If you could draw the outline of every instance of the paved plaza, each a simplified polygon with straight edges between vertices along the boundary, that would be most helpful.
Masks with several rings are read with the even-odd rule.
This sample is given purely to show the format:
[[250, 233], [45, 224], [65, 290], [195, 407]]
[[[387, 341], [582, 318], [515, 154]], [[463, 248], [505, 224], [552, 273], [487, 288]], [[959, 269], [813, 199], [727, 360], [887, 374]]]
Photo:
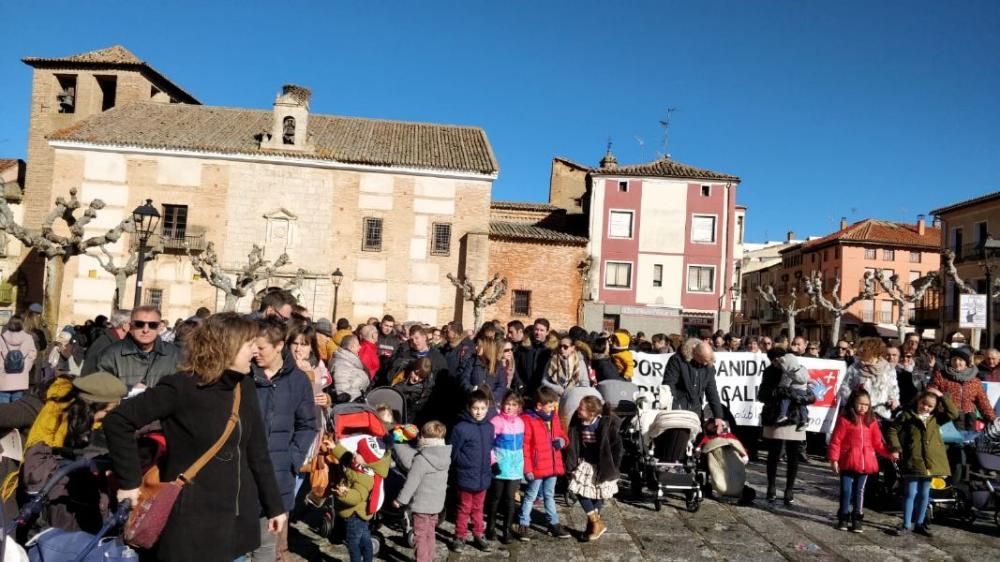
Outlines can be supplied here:
[[[972, 528], [948, 520], [933, 524], [934, 539], [912, 536], [900, 539], [886, 533], [899, 523], [898, 513], [880, 513], [868, 509], [864, 534], [837, 531], [833, 526], [837, 506], [836, 479], [822, 460], [814, 456], [812, 464], [800, 466], [801, 477], [796, 487], [797, 505], [787, 508], [780, 501], [772, 505], [760, 499], [751, 507], [706, 500], [694, 515], [683, 510], [683, 501], [670, 501], [659, 513], [652, 510], [652, 503], [615, 502], [602, 512], [610, 530], [596, 543], [579, 543], [575, 538], [559, 540], [536, 533], [532, 541], [504, 546], [495, 541], [492, 553], [481, 553], [468, 547], [460, 555], [447, 551], [444, 539], [450, 538], [451, 524], [442, 525], [447, 532], [438, 536], [438, 559], [453, 562], [476, 559], [545, 562], [644, 560], [725, 560], [761, 562], [791, 560], [849, 560], [853, 562], [910, 560], [917, 561], [946, 560], [988, 561], [1000, 559], [1000, 532], [989, 517], [980, 519]], [[322, 541], [301, 522], [294, 524], [290, 537], [292, 552], [306, 560], [348, 560], [345, 547]], [[389, 531], [381, 560], [411, 560], [413, 551], [400, 544], [398, 533]], [[567, 506], [560, 497], [558, 502], [563, 523], [570, 529], [583, 529], [586, 520], [578, 506]], [[763, 497], [765, 478], [763, 462], [750, 465], [750, 482]]]

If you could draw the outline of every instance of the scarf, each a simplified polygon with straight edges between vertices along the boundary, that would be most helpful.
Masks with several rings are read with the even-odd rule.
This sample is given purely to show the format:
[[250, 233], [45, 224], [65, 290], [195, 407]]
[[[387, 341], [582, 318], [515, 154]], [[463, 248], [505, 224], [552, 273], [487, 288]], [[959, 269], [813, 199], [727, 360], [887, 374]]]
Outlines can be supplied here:
[[880, 358], [873, 364], [868, 364], [858, 360], [858, 371], [863, 377], [873, 378], [878, 376], [884, 372], [887, 364], [885, 360]]
[[568, 358], [559, 354], [554, 355], [547, 368], [547, 374], [549, 381], [563, 388], [568, 386], [577, 382], [577, 373], [579, 365], [579, 354], [575, 349]]
[[931, 413], [925, 414], [921, 414], [917, 413], [916, 415], [919, 420], [925, 425], [926, 425], [930, 418], [932, 414]]
[[953, 369], [951, 366], [946, 364], [942, 370], [942, 374], [952, 380], [961, 383], [967, 382], [977, 376], [978, 372], [978, 368], [976, 366], [972, 365], [961, 371]]
[[[52, 383], [46, 393], [46, 400], [30, 429], [24, 444], [24, 452], [36, 444], [43, 444], [53, 447], [59, 447], [63, 445], [68, 432], [68, 420], [66, 412], [73, 402], [72, 400], [63, 400], [73, 389], [73, 385], [70, 379], [63, 377], [58, 377]], [[19, 469], [8, 474], [4, 480], [0, 493], [5, 501], [16, 491]]]
[[428, 447], [445, 446], [445, 438], [428, 438], [422, 437], [418, 439], [418, 449], [422, 449]]

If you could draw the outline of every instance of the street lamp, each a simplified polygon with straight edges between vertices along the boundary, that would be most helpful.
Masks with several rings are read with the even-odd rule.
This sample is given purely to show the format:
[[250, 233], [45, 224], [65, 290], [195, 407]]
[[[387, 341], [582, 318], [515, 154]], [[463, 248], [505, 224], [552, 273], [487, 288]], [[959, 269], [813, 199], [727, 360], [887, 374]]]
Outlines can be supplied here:
[[334, 287], [333, 322], [337, 323], [337, 312], [339, 296], [339, 288], [343, 279], [343, 274], [337, 267], [331, 275], [332, 282]]
[[138, 207], [133, 211], [133, 219], [135, 228], [139, 243], [138, 252], [138, 260], [134, 307], [139, 307], [141, 304], [142, 292], [142, 284], [146, 249], [148, 241], [154, 232], [159, 221], [160, 215], [156, 208], [152, 206], [152, 200], [147, 198], [145, 204]]
[[[981, 260], [980, 265], [983, 269], [986, 277], [986, 332], [987, 338], [986, 347], [991, 347], [994, 345], [993, 314], [993, 277], [996, 266], [988, 260], [995, 258], [1000, 251], [1000, 240], [994, 240], [991, 235], [987, 234], [986, 238], [980, 244], [980, 252]], [[979, 346], [982, 342], [975, 342]]]

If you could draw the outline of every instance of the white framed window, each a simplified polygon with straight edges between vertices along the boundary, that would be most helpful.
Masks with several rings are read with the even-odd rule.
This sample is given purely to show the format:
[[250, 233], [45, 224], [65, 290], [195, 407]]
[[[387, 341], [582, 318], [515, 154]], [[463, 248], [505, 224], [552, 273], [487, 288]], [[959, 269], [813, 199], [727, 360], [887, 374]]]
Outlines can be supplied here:
[[693, 215], [691, 223], [691, 241], [694, 243], [708, 243], [712, 244], [716, 243], [716, 227], [717, 217], [714, 215]]
[[662, 287], [663, 268], [663, 264], [653, 264], [653, 279], [652, 283], [654, 287]]
[[864, 252], [864, 260], [876, 260], [877, 256], [876, 249], [872, 248], [866, 248]]
[[622, 238], [629, 239], [633, 237], [633, 227], [634, 211], [612, 210], [609, 213], [608, 236], [611, 238]]
[[921, 263], [922, 259], [922, 253], [920, 252], [911, 251], [909, 255], [910, 255], [910, 262], [913, 263]]
[[605, 263], [605, 287], [616, 289], [627, 289], [631, 287], [632, 268], [632, 264], [628, 262], [615, 262], [609, 261]]
[[894, 261], [895, 259], [895, 253], [894, 249], [883, 249], [883, 260], [886, 261]]
[[714, 292], [715, 270], [715, 266], [688, 265], [688, 292], [696, 292], [709, 293]]

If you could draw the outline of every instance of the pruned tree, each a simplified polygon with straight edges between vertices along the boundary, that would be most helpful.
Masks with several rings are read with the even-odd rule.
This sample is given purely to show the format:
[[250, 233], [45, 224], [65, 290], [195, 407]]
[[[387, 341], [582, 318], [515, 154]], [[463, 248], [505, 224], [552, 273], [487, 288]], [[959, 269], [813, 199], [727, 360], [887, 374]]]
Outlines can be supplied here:
[[790, 339], [795, 337], [795, 317], [802, 312], [812, 309], [816, 306], [811, 302], [804, 306], [798, 306], [799, 301], [796, 287], [792, 286], [789, 292], [789, 299], [783, 304], [781, 300], [775, 293], [772, 285], [769, 284], [763, 287], [757, 286], [758, 292], [771, 307], [785, 317]]
[[464, 277], [457, 277], [450, 273], [446, 276], [455, 287], [459, 289], [464, 300], [473, 304], [473, 310], [474, 324], [473, 329], [478, 330], [481, 320], [482, 314], [486, 307], [498, 302], [507, 291], [507, 280], [496, 274], [488, 281], [478, 293], [472, 283]]
[[248, 262], [236, 274], [235, 279], [230, 278], [229, 274], [224, 271], [220, 263], [212, 242], [209, 242], [204, 251], [200, 256], [191, 253], [189, 248], [187, 252], [193, 266], [210, 284], [223, 292], [225, 296], [224, 311], [234, 311], [239, 300], [252, 292], [254, 287], [259, 281], [267, 279], [273, 275], [276, 270], [290, 262], [288, 255], [284, 252], [272, 263], [263, 258], [263, 249], [255, 243], [248, 255]]
[[[108, 250], [106, 246], [101, 246], [100, 251], [105, 257], [102, 259], [100, 255], [87, 253], [96, 260], [104, 270], [113, 276], [115, 280], [115, 290], [113, 300], [113, 310], [116, 311], [121, 309], [123, 299], [125, 294], [128, 278], [136, 274], [138, 270], [139, 261], [138, 256], [138, 252], [130, 252], [127, 260], [124, 265], [116, 265], [113, 256]], [[159, 252], [155, 249], [145, 254], [144, 261], [149, 262], [155, 260], [156, 256]]]
[[874, 276], [878, 284], [892, 301], [897, 309], [896, 320], [896, 325], [899, 342], [903, 342], [906, 334], [905, 327], [909, 323], [906, 312], [907, 305], [920, 301], [927, 289], [938, 284], [938, 272], [932, 272], [911, 282], [909, 293], [899, 282], [899, 275], [894, 273], [888, 277], [883, 269], [877, 269]]
[[307, 271], [301, 267], [295, 271], [295, 276], [286, 283], [282, 288], [285, 291], [293, 295], [297, 301], [302, 301], [302, 288]]
[[[94, 199], [84, 206], [77, 196], [77, 188], [70, 188], [68, 200], [61, 196], [57, 197], [55, 204], [43, 221], [39, 233], [33, 233], [15, 221], [12, 210], [4, 197], [0, 196], [0, 229], [19, 240], [30, 251], [34, 251], [45, 258], [44, 295], [44, 317], [50, 329], [58, 325], [58, 315], [65, 265], [71, 258], [84, 254], [89, 250], [116, 243], [125, 232], [135, 232], [132, 215], [128, 214], [119, 224], [101, 235], [85, 237], [86, 227], [106, 205], [101, 199]], [[55, 225], [58, 219], [65, 224], [67, 235], [59, 234]], [[82, 214], [76, 215], [83, 208]]]
[[862, 287], [858, 294], [844, 303], [840, 297], [841, 278], [837, 277], [830, 291], [830, 299], [824, 296], [823, 279], [819, 271], [813, 271], [807, 279], [805, 287], [807, 294], [814, 305], [830, 312], [832, 319], [829, 344], [836, 347], [840, 334], [842, 317], [853, 305], [862, 300], [870, 300], [874, 297], [875, 289], [875, 281], [874, 276], [870, 271], [865, 272], [862, 281]]

